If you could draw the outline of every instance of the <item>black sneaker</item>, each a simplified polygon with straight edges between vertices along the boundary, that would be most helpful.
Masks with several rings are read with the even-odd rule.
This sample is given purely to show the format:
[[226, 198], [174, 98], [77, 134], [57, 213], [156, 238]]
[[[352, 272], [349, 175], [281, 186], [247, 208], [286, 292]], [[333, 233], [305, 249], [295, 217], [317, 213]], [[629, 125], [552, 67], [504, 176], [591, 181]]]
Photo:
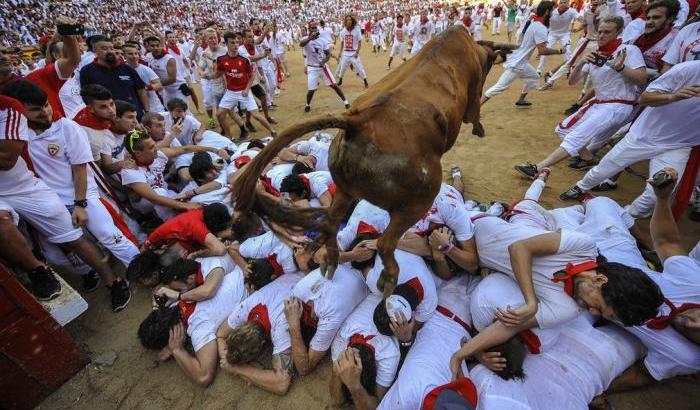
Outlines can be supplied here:
[[120, 281], [114, 281], [112, 285], [109, 289], [110, 290], [111, 300], [113, 312], [118, 312], [124, 309], [128, 304], [130, 300], [131, 296], [128, 280], [122, 278]]
[[567, 115], [571, 115], [577, 111], [581, 108], [581, 105], [574, 103], [567, 109], [563, 112]]
[[588, 170], [594, 167], [598, 163], [594, 159], [590, 160], [586, 160], [582, 159], [579, 158], [579, 160], [571, 163], [567, 166], [573, 169], [580, 170]]
[[580, 161], [580, 157], [578, 156], [573, 156], [575, 157], [570, 157], [568, 160], [569, 163], [574, 163]]
[[364, 86], [366, 90], [369, 86], [367, 79], [364, 79]]
[[349, 109], [350, 108], [350, 104], [349, 103], [345, 103], [344, 105], [345, 109]]
[[270, 124], [275, 125], [279, 123], [272, 117], [266, 117], [267, 120]]
[[592, 188], [591, 190], [595, 192], [600, 192], [616, 190], [618, 186], [616, 182], [609, 180], [607, 180], [602, 183]]
[[242, 141], [247, 139], [249, 135], [249, 132], [246, 130], [241, 130], [241, 132], [239, 136], [239, 141]]
[[[549, 71], [545, 73], [544, 78], [545, 83], [549, 83], [549, 79], [551, 78], [553, 74]], [[550, 84], [550, 88], [551, 86], [553, 84]]]
[[566, 201], [573, 200], [577, 200], [581, 198], [583, 196], [584, 192], [576, 185], [575, 185], [565, 192], [561, 194], [559, 198], [562, 200]]
[[343, 79], [341, 78], [339, 78], [339, 80], [337, 84], [338, 86], [342, 86]]
[[311, 108], [310, 105], [305, 105], [304, 110], [304, 112], [310, 112]]
[[532, 104], [530, 101], [520, 100], [515, 103], [515, 105], [516, 107], [521, 108], [527, 108], [533, 105]]
[[32, 292], [36, 299], [42, 301], [48, 301], [57, 298], [60, 294], [62, 290], [61, 285], [54, 275], [55, 273], [49, 266], [42, 266], [35, 269], [28, 274], [32, 287]]
[[254, 125], [250, 121], [246, 121], [245, 126], [247, 130], [247, 131], [252, 132], [256, 132], [257, 130]]
[[514, 166], [514, 169], [524, 175], [531, 179], [535, 179], [536, 178], [538, 174], [538, 170], [536, 165], [529, 163], [524, 163], [526, 164], [522, 164]]
[[101, 284], [101, 279], [99, 275], [93, 270], [92, 270], [82, 277], [83, 281], [83, 289], [87, 294], [93, 291]]

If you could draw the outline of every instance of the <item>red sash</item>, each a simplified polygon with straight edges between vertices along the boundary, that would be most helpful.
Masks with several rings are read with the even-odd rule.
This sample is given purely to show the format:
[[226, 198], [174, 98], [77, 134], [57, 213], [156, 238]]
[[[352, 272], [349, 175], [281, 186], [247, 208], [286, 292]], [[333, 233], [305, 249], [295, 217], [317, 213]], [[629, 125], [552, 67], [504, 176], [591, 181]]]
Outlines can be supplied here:
[[668, 298], [664, 298], [664, 302], [671, 308], [671, 312], [667, 315], [659, 316], [646, 322], [646, 326], [651, 329], [658, 330], [667, 328], [671, 320], [680, 314], [688, 310], [700, 308], [700, 304], [694, 303], [683, 303], [680, 307], [676, 307]]
[[614, 103], [630, 105], [635, 105], [637, 101], [629, 100], [616, 99], [604, 100], [595, 99], [592, 99], [577, 111], [569, 122], [568, 124], [564, 125], [564, 119], [559, 124], [559, 128], [564, 130], [570, 128], [578, 122], [585, 114], [592, 105], [597, 104], [610, 104]]
[[462, 320], [461, 318], [445, 307], [439, 304], [436, 308], [437, 311], [448, 318], [454, 321], [465, 329], [467, 333], [471, 334], [471, 328], [468, 323]]

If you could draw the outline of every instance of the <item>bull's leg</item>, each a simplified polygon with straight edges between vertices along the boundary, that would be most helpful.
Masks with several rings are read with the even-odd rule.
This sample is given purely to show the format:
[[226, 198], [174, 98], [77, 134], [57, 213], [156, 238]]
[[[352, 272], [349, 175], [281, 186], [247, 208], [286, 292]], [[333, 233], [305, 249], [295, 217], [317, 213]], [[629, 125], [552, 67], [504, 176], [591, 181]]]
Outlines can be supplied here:
[[394, 256], [394, 252], [401, 237], [411, 226], [417, 222], [430, 206], [430, 203], [424, 206], [416, 206], [403, 208], [399, 211], [394, 211], [390, 213], [390, 222], [387, 228], [380, 237], [377, 244], [378, 252], [382, 260], [384, 267], [377, 282], [377, 287], [387, 297], [392, 294], [398, 280], [399, 268]]
[[335, 194], [328, 216], [324, 224], [323, 231], [318, 239], [320, 243], [325, 245], [327, 251], [323, 265], [321, 267], [321, 273], [329, 279], [332, 279], [338, 263], [339, 253], [337, 239], [338, 228], [342, 220], [349, 210], [353, 202], [353, 197], [338, 189]]

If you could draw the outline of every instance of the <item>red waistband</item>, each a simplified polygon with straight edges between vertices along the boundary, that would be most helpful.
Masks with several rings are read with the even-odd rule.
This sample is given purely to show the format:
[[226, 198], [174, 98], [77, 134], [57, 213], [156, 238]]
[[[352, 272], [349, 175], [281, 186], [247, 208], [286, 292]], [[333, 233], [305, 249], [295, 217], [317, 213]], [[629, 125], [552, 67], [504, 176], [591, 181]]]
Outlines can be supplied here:
[[439, 305], [436, 308], [437, 311], [445, 316], [450, 319], [454, 321], [464, 328], [467, 332], [467, 333], [471, 334], [471, 327], [464, 321], [458, 316], [448, 309], [443, 306]]

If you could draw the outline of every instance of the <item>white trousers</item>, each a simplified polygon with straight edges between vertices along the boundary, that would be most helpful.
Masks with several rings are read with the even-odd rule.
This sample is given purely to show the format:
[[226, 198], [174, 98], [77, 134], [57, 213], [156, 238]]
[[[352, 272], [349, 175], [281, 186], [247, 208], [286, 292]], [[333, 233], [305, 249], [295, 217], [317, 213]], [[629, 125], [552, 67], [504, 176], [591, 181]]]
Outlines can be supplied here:
[[502, 19], [500, 18], [493, 18], [492, 21], [492, 34], [500, 34], [502, 23]]
[[584, 106], [575, 113], [571, 115], [564, 120], [556, 127], [555, 131], [563, 140], [560, 146], [571, 156], [577, 156], [581, 150], [588, 145], [599, 147], [609, 140], [612, 136], [627, 120], [633, 109], [632, 105], [617, 103], [599, 103], [597, 104], [592, 104], [578, 120], [576, 119], [586, 107]]
[[525, 83], [522, 92], [525, 93], [529, 92], [538, 88], [539, 82], [539, 78], [534, 68], [529, 64], [525, 64], [524, 66], [518, 67], [506, 68], [496, 83], [485, 92], [484, 96], [491, 98], [505, 91], [516, 79], [522, 79]]
[[351, 64], [363, 80], [367, 78], [367, 77], [360, 59], [359, 56], [351, 55], [347, 55], [343, 54], [340, 63], [338, 67], [338, 77], [341, 78], [343, 77], [345, 72]]

